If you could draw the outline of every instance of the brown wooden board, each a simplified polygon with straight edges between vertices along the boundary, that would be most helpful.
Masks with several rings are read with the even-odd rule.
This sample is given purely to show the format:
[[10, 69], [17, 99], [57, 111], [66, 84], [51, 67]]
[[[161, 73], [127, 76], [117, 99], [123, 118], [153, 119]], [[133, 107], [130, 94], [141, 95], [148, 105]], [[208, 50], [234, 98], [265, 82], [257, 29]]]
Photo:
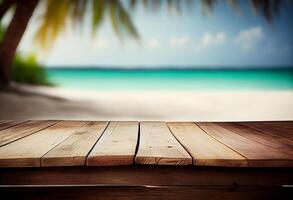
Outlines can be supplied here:
[[94, 145], [100, 137], [107, 126], [108, 122], [89, 122], [77, 131], [55, 147], [42, 157], [41, 162], [41, 166], [78, 166], [85, 165], [86, 157]]
[[22, 123], [26, 122], [28, 120], [19, 120], [15, 121], [2, 121], [0, 125], [0, 130], [3, 130], [13, 126], [15, 126]]
[[[266, 122], [216, 123], [181, 123], [175, 122], [171, 123], [157, 122], [142, 122], [140, 131], [138, 122], [110, 122], [107, 127], [107, 122], [58, 121], [7, 121], [0, 124], [8, 126], [0, 132], [0, 167], [38, 167], [42, 164], [44, 166], [73, 166], [80, 165], [97, 166], [126, 165], [134, 164], [135, 159], [137, 164], [165, 165], [190, 164], [193, 159], [195, 165], [210, 166], [227, 166], [236, 167], [240, 166], [257, 167], [293, 167], [291, 122]], [[261, 124], [262, 130], [250, 127], [252, 124]]]
[[190, 165], [184, 166], [156, 165], [127, 165], [123, 166], [114, 166], [92, 167], [82, 166], [78, 167], [50, 167], [28, 168], [0, 168], [0, 185], [68, 185], [72, 184], [79, 185], [89, 184], [98, 185], [181, 185], [227, 185], [231, 186], [235, 185], [244, 186], [252, 185], [257, 186], [272, 186], [293, 185], [293, 168], [250, 168], [228, 167], [219, 167], [197, 166]]
[[290, 188], [274, 187], [244, 187], [232, 186], [228, 187], [214, 186], [152, 186], [118, 186], [114, 185], [110, 186], [84, 185], [86, 186], [62, 186], [40, 187], [33, 186], [23, 187], [18, 187], [0, 188], [0, 194], [3, 199], [17, 199], [38, 200], [59, 199], [82, 200], [102, 200], [117, 199], [121, 200], [138, 199], [142, 200], [146, 199], [159, 200], [166, 199], [170, 200], [185, 199], [190, 199], [213, 200], [217, 199], [226, 200], [260, 200], [264, 199], [269, 200], [282, 199], [286, 199], [290, 200], [293, 194], [293, 192]]
[[4, 130], [0, 131], [0, 146], [2, 146], [9, 143], [14, 141], [32, 134], [37, 132], [48, 127], [53, 125], [57, 123], [57, 121], [52, 121], [46, 120], [48, 121], [29, 121], [25, 123], [22, 123], [18, 125], [8, 128]]
[[215, 139], [207, 134], [194, 123], [190, 122], [173, 122], [167, 124], [174, 135], [178, 140], [192, 156], [194, 160], [194, 165], [211, 166], [246, 166], [247, 164], [246, 159], [242, 156], [240, 154], [219, 142]]
[[140, 122], [140, 137], [137, 155], [136, 154], [135, 161], [138, 164], [142, 164], [163, 165], [185, 165], [192, 164], [192, 158], [175, 138], [170, 131], [164, 122]]
[[279, 150], [272, 148], [239, 135], [230, 130], [218, 125], [214, 123], [206, 123], [200, 122], [202, 123], [197, 123], [205, 132], [213, 137], [222, 143], [228, 146], [242, 155], [246, 157], [249, 166], [258, 167], [293, 167], [293, 160], [292, 156]]
[[48, 128], [26, 137], [6, 145], [0, 147], [0, 167], [40, 167], [40, 160], [42, 156], [54, 147], [76, 131], [83, 125], [85, 124], [85, 122], [71, 121], [64, 121], [56, 124]]
[[282, 138], [291, 142], [292, 144], [293, 140], [293, 122], [242, 122], [244, 123], [239, 123], [243, 125], [262, 132], [266, 134], [273, 136], [271, 137]]
[[281, 151], [283, 151], [293, 156], [293, 142], [283, 137], [279, 137], [274, 135], [265, 133], [242, 125], [237, 123], [216, 123], [219, 125], [234, 132], [235, 133], [247, 138], [263, 144], [272, 148], [277, 149]]
[[110, 122], [110, 123], [105, 131], [102, 136], [88, 155], [86, 164], [89, 166], [101, 166], [122, 165], [128, 165], [133, 164], [135, 152], [137, 144], [138, 136], [138, 122]]

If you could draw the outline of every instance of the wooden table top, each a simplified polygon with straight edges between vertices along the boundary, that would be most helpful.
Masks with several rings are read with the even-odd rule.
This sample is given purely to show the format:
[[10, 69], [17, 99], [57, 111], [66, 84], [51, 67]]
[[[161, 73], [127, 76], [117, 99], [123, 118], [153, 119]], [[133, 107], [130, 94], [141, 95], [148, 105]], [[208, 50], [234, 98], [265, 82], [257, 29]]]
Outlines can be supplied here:
[[57, 121], [52, 120], [40, 121], [26, 121], [0, 121], [0, 167], [31, 167], [86, 166], [141, 165], [187, 165], [210, 166], [239, 167], [293, 167], [293, 122], [219, 122], [215, 123], [201, 122], [126, 122], [122, 121], [116, 122], [86, 121]]

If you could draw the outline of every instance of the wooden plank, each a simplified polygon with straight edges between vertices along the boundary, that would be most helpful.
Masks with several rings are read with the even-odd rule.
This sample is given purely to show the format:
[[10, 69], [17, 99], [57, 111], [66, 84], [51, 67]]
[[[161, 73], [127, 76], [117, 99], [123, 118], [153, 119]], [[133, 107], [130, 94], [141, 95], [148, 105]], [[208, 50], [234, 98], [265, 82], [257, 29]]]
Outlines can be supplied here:
[[293, 142], [283, 137], [281, 137], [265, 133], [237, 123], [217, 123], [217, 124], [238, 134], [242, 136], [255, 141], [263, 144], [267, 146], [285, 151], [289, 154], [293, 156]]
[[[259, 122], [259, 123], [262, 123], [266, 125], [272, 125], [278, 127], [284, 128], [292, 131], [293, 129], [293, 121], [265, 121], [263, 122]], [[254, 123], [258, 123], [258, 122], [253, 122]]]
[[292, 133], [293, 127], [293, 121], [265, 121], [261, 122], [257, 121], [259, 122], [241, 122], [244, 124], [249, 124], [253, 125], [258, 126], [261, 128], [268, 128], [268, 130], [274, 128], [272, 129], [276, 128], [278, 132], [279, 131], [286, 133]]
[[46, 120], [48, 121], [29, 121], [25, 123], [20, 124], [4, 130], [0, 131], [0, 146], [2, 146], [9, 143], [14, 141], [32, 134], [37, 132], [50, 126], [58, 122], [56, 121], [52, 121]]
[[270, 135], [274, 137], [280, 138], [284, 138], [290, 141], [291, 142], [293, 142], [293, 122], [245, 122], [241, 123], [238, 124], [240, 124], [262, 132]]
[[239, 135], [214, 123], [205, 123], [197, 123], [204, 131], [219, 141], [228, 146], [247, 158], [248, 166], [259, 167], [293, 167], [293, 159], [290, 155], [283, 152], [279, 150], [274, 149], [262, 144], [249, 139]]
[[77, 131], [62, 142], [42, 157], [41, 162], [41, 166], [80, 166], [85, 165], [86, 157], [94, 145], [100, 137], [107, 126], [108, 122], [89, 122]]
[[11, 143], [4, 146], [0, 147], [0, 167], [40, 167], [40, 158], [51, 149], [61, 142], [80, 128], [86, 122], [70, 121], [64, 121], [56, 124], [48, 128], [36, 133]]
[[173, 200], [183, 199], [218, 200], [262, 200], [289, 199], [293, 196], [293, 191], [291, 188], [277, 187], [261, 187], [251, 186], [247, 187], [229, 186], [176, 186], [145, 186], [137, 185], [133, 186], [125, 185], [91, 185], [75, 186], [72, 185], [68, 186], [52, 186], [48, 187], [28, 186], [23, 187], [21, 186], [15, 186], [0, 188], [0, 194], [3, 199], [41, 200], [56, 199], [85, 200], [111, 200], [115, 199], [124, 200], [133, 199], [138, 200], [160, 200], [164, 199]]
[[165, 165], [187, 165], [192, 164], [192, 159], [191, 157], [180, 144], [172, 134], [164, 122], [140, 122], [140, 137], [137, 155], [136, 154], [135, 161], [138, 164]]
[[208, 166], [246, 166], [247, 162], [245, 158], [238, 153], [229, 148], [216, 140], [212, 137], [207, 134], [195, 124], [190, 122], [174, 122], [170, 123], [167, 123], [170, 129], [173, 134], [177, 139], [185, 148], [189, 152], [193, 158], [195, 165]]
[[138, 122], [110, 122], [110, 123], [102, 136], [96, 144], [90, 153], [87, 158], [87, 166], [102, 166], [123, 165], [128, 165], [133, 164], [134, 157], [137, 144], [138, 136]]
[[94, 185], [153, 185], [157, 186], [172, 185], [191, 185], [208, 186], [215, 185], [222, 186], [226, 185], [233, 186], [247, 186], [251, 185], [258, 186], [272, 186], [293, 185], [293, 168], [254, 168], [232, 167], [216, 167], [196, 166], [188, 165], [184, 166], [164, 165], [127, 165], [123, 166], [115, 166], [93, 167], [82, 166], [70, 167], [50, 167], [28, 168], [0, 168], [0, 185], [83, 185], [87, 184]]
[[26, 122], [28, 120], [19, 120], [15, 121], [5, 121], [0, 124], [0, 131], [8, 128], [11, 127], [15, 126], [22, 123]]

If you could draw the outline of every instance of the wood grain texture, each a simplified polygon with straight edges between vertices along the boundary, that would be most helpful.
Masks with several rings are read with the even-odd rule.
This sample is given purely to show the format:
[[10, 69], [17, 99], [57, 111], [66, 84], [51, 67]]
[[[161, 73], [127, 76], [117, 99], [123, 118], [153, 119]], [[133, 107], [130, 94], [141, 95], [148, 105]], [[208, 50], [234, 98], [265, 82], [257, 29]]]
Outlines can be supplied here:
[[245, 137], [239, 135], [230, 130], [224, 128], [214, 123], [206, 123], [200, 122], [202, 123], [197, 123], [204, 131], [219, 141], [228, 146], [247, 158], [248, 166], [257, 167], [293, 167], [293, 159], [290, 155], [279, 150], [274, 149], [262, 144], [249, 139]]
[[86, 157], [94, 145], [100, 137], [107, 126], [108, 122], [88, 122], [82, 127], [62, 142], [52, 149], [46, 154], [42, 157], [41, 162], [41, 166], [80, 166], [85, 165]]
[[22, 123], [26, 122], [28, 120], [22, 120], [12, 121], [8, 120], [10, 121], [2, 121], [0, 125], [0, 131], [8, 128], [11, 127], [15, 126]]
[[293, 156], [293, 142], [283, 137], [281, 137], [270, 134], [265, 133], [242, 125], [237, 123], [217, 123], [217, 124], [238, 134], [242, 136], [255, 141], [263, 144], [272, 148], [278, 149], [287, 153]]
[[192, 159], [191, 157], [174, 137], [164, 122], [140, 122], [140, 139], [137, 154], [134, 161], [138, 164], [166, 165], [187, 165], [192, 164]]
[[[138, 141], [139, 129], [138, 122], [111, 122], [107, 127], [107, 122], [58, 121], [0, 121], [0, 132], [0, 167], [28, 167], [51, 166], [79, 166], [83, 165], [94, 166], [131, 165], [134, 161], [139, 164], [164, 165], [190, 165], [193, 159], [195, 165], [208, 166], [227, 166], [236, 167], [240, 166], [257, 167], [293, 167], [293, 122], [273, 122], [201, 123], [183, 123], [175, 122], [166, 124], [162, 122], [141, 122], [140, 141]], [[137, 149], [137, 156], [134, 155]]]
[[185, 148], [193, 158], [195, 165], [208, 166], [229, 166], [233, 167], [238, 166], [246, 166], [247, 162], [245, 158], [238, 153], [229, 148], [216, 140], [212, 137], [207, 134], [194, 123], [188, 122], [174, 122], [170, 123], [167, 123], [172, 133]]
[[162, 200], [166, 199], [170, 200], [187, 199], [214, 200], [260, 200], [290, 199], [290, 195], [292, 197], [293, 193], [292, 189], [279, 187], [242, 187], [232, 186], [228, 187], [210, 186], [153, 186], [126, 186], [124, 185], [120, 186], [110, 185], [108, 186], [87, 185], [83, 186], [62, 186], [40, 187], [35, 187], [31, 186], [25, 187], [12, 187], [0, 189], [0, 194], [3, 199], [41, 200], [56, 199], [85, 200], [115, 200], [113, 199], [126, 200], [132, 199], [139, 200]]
[[[256, 123], [261, 124], [261, 123], [265, 125], [274, 126], [281, 128], [284, 128], [285, 131], [285, 129], [289, 130], [293, 130], [293, 120], [289, 121], [265, 121], [257, 122], [253, 122], [251, 123]], [[249, 121], [248, 123], [250, 123]]]
[[138, 136], [138, 122], [110, 122], [110, 123], [102, 136], [96, 144], [88, 156], [86, 164], [89, 166], [103, 166], [124, 165], [128, 165], [133, 164], [135, 152], [137, 144]]
[[205, 186], [215, 185], [222, 186], [226, 185], [233, 186], [247, 186], [251, 185], [258, 186], [272, 186], [293, 185], [293, 168], [260, 168], [226, 167], [213, 167], [188, 165], [184, 166], [162, 165], [126, 165], [124, 166], [113, 166], [95, 167], [79, 166], [73, 167], [48, 167], [26, 168], [0, 168], [0, 185], [68, 185], [72, 184], [79, 185], [89, 184], [108, 185], [154, 185], [158, 186], [171, 185], [194, 185]]
[[14, 141], [32, 134], [37, 132], [52, 125], [57, 123], [57, 121], [52, 121], [46, 120], [48, 121], [29, 121], [25, 123], [22, 123], [20, 124], [1, 131], [0, 132], [0, 146], [2, 146], [9, 143]]
[[76, 131], [83, 125], [85, 124], [85, 122], [71, 121], [64, 121], [56, 124], [48, 128], [26, 137], [4, 146], [0, 147], [0, 167], [40, 167], [40, 160], [42, 156], [54, 147]]
[[280, 138], [282, 138], [291, 142], [292, 144], [293, 140], [293, 122], [244, 122], [242, 123], [238, 123], [248, 127], [260, 131], [273, 137]]

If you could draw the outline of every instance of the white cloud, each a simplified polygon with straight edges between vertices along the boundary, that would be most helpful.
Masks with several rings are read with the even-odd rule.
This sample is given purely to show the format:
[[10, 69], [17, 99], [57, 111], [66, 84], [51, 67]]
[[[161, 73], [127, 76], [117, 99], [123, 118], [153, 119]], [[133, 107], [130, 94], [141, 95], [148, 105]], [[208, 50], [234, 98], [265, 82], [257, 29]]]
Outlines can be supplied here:
[[185, 46], [190, 42], [190, 38], [187, 36], [183, 36], [181, 37], [171, 37], [169, 42], [171, 47], [180, 47]]
[[92, 46], [96, 49], [103, 49], [108, 48], [109, 44], [107, 40], [100, 38], [101, 39], [97, 39], [93, 41]]
[[235, 43], [241, 46], [242, 49], [247, 50], [251, 50], [263, 37], [263, 32], [261, 27], [259, 26], [248, 29], [244, 30], [243, 30], [238, 34], [235, 40]]
[[146, 43], [147, 48], [153, 49], [154, 48], [158, 47], [160, 45], [158, 39], [154, 38], [150, 38], [152, 39], [148, 40], [147, 45]]
[[199, 44], [199, 47], [207, 47], [212, 46], [219, 45], [223, 44], [226, 40], [226, 36], [224, 32], [220, 32], [214, 33], [206, 32], [203, 36]]

